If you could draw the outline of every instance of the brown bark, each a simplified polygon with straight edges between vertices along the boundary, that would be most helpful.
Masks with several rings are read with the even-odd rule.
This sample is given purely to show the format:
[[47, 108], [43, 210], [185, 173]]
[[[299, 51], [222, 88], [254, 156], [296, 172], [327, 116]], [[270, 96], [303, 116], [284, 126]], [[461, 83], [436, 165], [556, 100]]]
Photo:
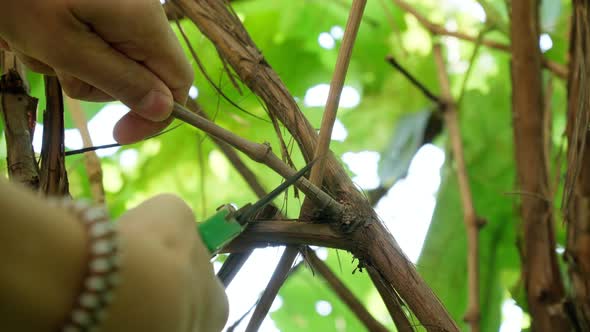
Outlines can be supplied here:
[[549, 199], [548, 176], [544, 144], [546, 133], [544, 129], [545, 117], [550, 115], [545, 114], [543, 104], [541, 67], [542, 59], [538, 44], [539, 37], [538, 14], [539, 1], [535, 0], [512, 1], [511, 19], [512, 69], [512, 86], [513, 126], [519, 190], [524, 193], [520, 198], [522, 222], [521, 233], [521, 254], [523, 278], [527, 292], [529, 311], [532, 317], [532, 331], [567, 331], [569, 324], [561, 307], [564, 296], [564, 290], [557, 263], [551, 204]]
[[46, 196], [60, 196], [69, 195], [69, 186], [65, 164], [64, 147], [64, 105], [61, 85], [56, 77], [45, 76], [46, 109], [43, 114], [44, 131], [43, 132], [43, 142], [41, 154], [40, 189]]
[[[355, 188], [347, 175], [331, 153], [326, 165], [324, 184], [350, 208], [342, 220], [334, 221], [341, 232], [349, 232], [353, 239], [352, 251], [363, 264], [373, 265], [400, 295], [423, 325], [433, 331], [458, 331], [458, 328], [440, 302], [416, 271], [413, 265], [405, 256], [391, 235], [377, 217], [366, 200]], [[245, 30], [237, 16], [229, 10], [223, 2], [211, 0], [196, 1], [192, 0], [174, 0], [207, 37], [213, 41], [219, 52], [232, 67], [244, 83], [262, 100], [269, 111], [280, 120], [295, 138], [307, 160], [312, 158], [317, 142], [317, 133], [301, 112], [294, 100], [278, 76], [264, 58]]]
[[590, 144], [590, 134], [588, 130], [588, 123], [590, 116], [590, 96], [587, 91], [590, 77], [590, 6], [587, 1], [575, 0], [573, 4], [573, 16], [570, 52], [570, 71], [571, 75], [568, 84], [568, 124], [567, 128], [568, 142], [568, 169], [566, 179], [564, 201], [563, 206], [567, 224], [567, 231], [566, 258], [572, 286], [572, 301], [576, 310], [576, 321], [581, 331], [590, 331]]
[[3, 75], [0, 79], [0, 109], [4, 123], [4, 130], [7, 142], [7, 161], [9, 177], [13, 181], [21, 183], [35, 190], [39, 187], [39, 171], [33, 149], [32, 144], [36, 118], [37, 99], [29, 96], [27, 92], [28, 88], [24, 76], [24, 68], [12, 53], [0, 50], [0, 65], [3, 71]]

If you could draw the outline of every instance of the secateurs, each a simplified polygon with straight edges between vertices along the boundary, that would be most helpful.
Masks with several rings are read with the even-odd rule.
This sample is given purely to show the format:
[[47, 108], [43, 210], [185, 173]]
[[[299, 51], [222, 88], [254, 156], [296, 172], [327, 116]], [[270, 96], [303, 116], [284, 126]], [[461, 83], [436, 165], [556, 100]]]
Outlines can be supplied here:
[[210, 253], [214, 255], [222, 248], [241, 233], [259, 210], [263, 208], [305, 174], [310, 169], [314, 162], [312, 161], [298, 172], [261, 199], [254, 203], [249, 203], [237, 210], [233, 205], [228, 204], [221, 206], [215, 214], [199, 224], [198, 229], [202, 239]]

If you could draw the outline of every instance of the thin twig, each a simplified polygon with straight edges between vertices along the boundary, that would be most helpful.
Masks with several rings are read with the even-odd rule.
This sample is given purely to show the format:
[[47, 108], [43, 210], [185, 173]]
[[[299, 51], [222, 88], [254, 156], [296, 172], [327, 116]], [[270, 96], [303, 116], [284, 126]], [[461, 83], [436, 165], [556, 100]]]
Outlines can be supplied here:
[[[293, 176], [296, 172], [277, 157], [271, 150], [270, 146], [262, 144], [258, 144], [241, 137], [190, 111], [180, 105], [176, 104], [173, 113], [174, 116], [195, 127], [204, 131], [210, 135], [222, 140], [244, 153], [254, 161], [265, 164], [282, 176], [286, 178]], [[343, 206], [305, 178], [303, 177], [296, 182], [296, 186], [310, 199], [320, 208], [328, 213], [336, 215], [342, 215], [343, 211]]]
[[[240, 111], [253, 117], [263, 121], [267, 122], [269, 121], [244, 109], [228, 97], [219, 86], [215, 84], [206, 70], [204, 65], [198, 56], [183, 28], [179, 21], [175, 20], [176, 25], [188, 48], [197, 66], [207, 81], [220, 96], [230, 104]], [[176, 4], [172, 3], [179, 11], [180, 9]], [[228, 76], [231, 76], [231, 73], [228, 73]]]
[[325, 164], [325, 157], [329, 150], [333, 127], [335, 122], [340, 98], [350, 61], [352, 52], [364, 11], [367, 0], [354, 0], [351, 7], [344, 34], [342, 45], [339, 51], [333, 76], [330, 86], [327, 101], [322, 119], [319, 135], [319, 140], [315, 150], [314, 159], [318, 161], [312, 168], [310, 178], [310, 182], [321, 188]]
[[387, 328], [384, 326], [371, 315], [360, 301], [351, 291], [322, 260], [318, 258], [315, 252], [308, 247], [304, 247], [301, 251], [312, 270], [322, 276], [322, 277], [339, 297], [366, 327], [368, 331], [387, 331]]
[[464, 220], [467, 236], [467, 244], [468, 250], [467, 255], [468, 277], [468, 304], [464, 319], [470, 326], [472, 332], [476, 332], [480, 330], [479, 277], [479, 252], [478, 233], [480, 227], [473, 203], [473, 199], [464, 158], [463, 146], [456, 105], [451, 94], [450, 84], [444, 61], [440, 44], [436, 44], [433, 49], [442, 96], [445, 101], [445, 109], [443, 110], [446, 126], [448, 129], [452, 147], [453, 156], [456, 163], [456, 170], [463, 209]]
[[[448, 36], [467, 41], [476, 42], [478, 37], [459, 32], [448, 30], [443, 26], [432, 22], [420, 13], [410, 4], [403, 0], [392, 0], [396, 5], [416, 18], [419, 23], [432, 34]], [[545, 68], [553, 72], [554, 74], [562, 79], [567, 79], [568, 73], [567, 68], [563, 65], [547, 59], [543, 59], [543, 64]], [[510, 53], [511, 51], [510, 45], [490, 40], [484, 39], [481, 44], [491, 48]]]
[[[325, 109], [320, 130], [318, 143], [315, 147], [314, 158], [317, 162], [312, 168], [310, 178], [310, 183], [321, 189], [324, 169], [331, 139], [332, 131], [336, 117], [338, 106], [353, 48], [364, 10], [366, 4], [366, 0], [354, 0], [350, 12], [344, 34], [342, 47], [339, 52], [333, 78], [331, 82], [328, 98]], [[281, 258], [281, 262], [273, 275], [273, 279], [269, 283], [253, 316], [252, 317], [247, 330], [252, 326], [257, 328], [267, 313], [270, 306], [282, 284], [286, 278], [288, 271], [284, 266], [291, 266], [295, 258], [298, 254], [299, 248], [295, 246], [287, 246]], [[300, 212], [300, 216], [307, 214], [310, 210], [310, 197], [306, 195], [306, 198]], [[316, 205], [317, 209], [322, 207]]]
[[464, 96], [466, 91], [468, 81], [472, 74], [476, 63], [477, 57], [481, 48], [481, 44], [485, 35], [490, 29], [486, 28], [481, 30], [475, 42], [475, 45], [470, 58], [469, 63], [467, 70], [463, 76], [463, 80], [459, 94], [456, 101], [456, 105], [461, 105]]
[[431, 101], [438, 104], [441, 102], [440, 98], [432, 92], [422, 83], [415, 77], [410, 73], [391, 55], [390, 55], [385, 58], [386, 61], [396, 69]]
[[[84, 154], [84, 160], [93, 199], [94, 202], [98, 204], [103, 204], [105, 201], [105, 192], [103, 184], [103, 174], [100, 159], [95, 151], [90, 151], [85, 153]], [[80, 101], [67, 97], [66, 98], [66, 102], [74, 123], [76, 127], [79, 131], [81, 136], [84, 148], [88, 148], [93, 146], [93, 144], [87, 124], [87, 118], [83, 111]]]
[[258, 331], [259, 328], [267, 314], [280, 288], [286, 279], [293, 265], [293, 263], [299, 252], [296, 250], [288, 255], [283, 254], [267, 286], [266, 287], [252, 316], [245, 331], [248, 332], [253, 332]]

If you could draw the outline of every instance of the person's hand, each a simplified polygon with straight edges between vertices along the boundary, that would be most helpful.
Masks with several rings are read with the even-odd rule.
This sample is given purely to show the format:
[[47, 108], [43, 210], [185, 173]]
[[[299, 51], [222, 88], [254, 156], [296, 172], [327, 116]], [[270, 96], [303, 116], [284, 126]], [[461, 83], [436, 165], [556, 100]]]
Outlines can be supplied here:
[[122, 144], [134, 142], [160, 131], [169, 124], [173, 101], [185, 103], [193, 78], [193, 71], [169, 25], [159, 0], [2, 0], [0, 4], [0, 48], [6, 48], [12, 51], [31, 69], [40, 73], [57, 75], [66, 93], [73, 98], [94, 101], [120, 100], [133, 110], [119, 121], [114, 131], [115, 140]]
[[228, 310], [227, 299], [221, 284], [214, 274], [208, 253], [197, 232], [194, 216], [191, 210], [182, 200], [171, 195], [160, 195], [145, 202], [136, 208], [129, 211], [118, 220], [118, 228], [122, 243], [122, 259], [121, 282], [115, 291], [115, 300], [109, 308], [107, 318], [100, 331], [119, 332], [137, 331], [148, 332], [198, 332], [221, 331], [227, 318]]

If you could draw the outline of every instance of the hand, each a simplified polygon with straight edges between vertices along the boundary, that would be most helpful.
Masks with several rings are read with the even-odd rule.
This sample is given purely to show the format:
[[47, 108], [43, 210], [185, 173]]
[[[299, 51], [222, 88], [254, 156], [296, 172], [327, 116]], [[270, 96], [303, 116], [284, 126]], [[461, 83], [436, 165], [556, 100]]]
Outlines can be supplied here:
[[120, 100], [133, 110], [119, 121], [114, 130], [114, 136], [117, 141], [124, 144], [134, 142], [160, 131], [169, 124], [173, 101], [185, 103], [193, 78], [193, 71], [169, 25], [159, 0], [5, 0], [0, 2], [0, 48], [9, 48], [32, 70], [46, 74], [57, 74], [65, 92], [71, 97], [91, 101], [101, 101]]
[[116, 299], [108, 310], [109, 317], [103, 325], [101, 331], [118, 332], [134, 331], [151, 332], [196, 332], [221, 331], [227, 318], [228, 310], [227, 300], [221, 284], [214, 274], [207, 250], [204, 246], [197, 232], [192, 211], [182, 200], [170, 195], [160, 195], [145, 202], [120, 218], [118, 225], [122, 243], [122, 280], [116, 291]]

